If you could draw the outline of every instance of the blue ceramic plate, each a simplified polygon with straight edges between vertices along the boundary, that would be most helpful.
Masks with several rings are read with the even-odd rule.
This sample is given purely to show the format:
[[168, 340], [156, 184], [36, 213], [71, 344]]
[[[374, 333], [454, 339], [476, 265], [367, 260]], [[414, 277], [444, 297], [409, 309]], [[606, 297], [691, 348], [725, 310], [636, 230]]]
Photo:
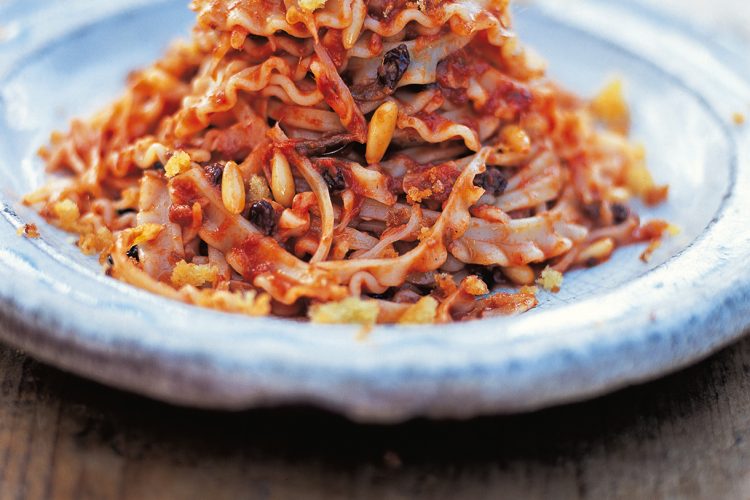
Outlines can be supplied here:
[[[184, 1], [73, 0], [6, 3], [0, 10], [0, 156], [0, 306], [2, 339], [49, 363], [102, 382], [175, 403], [213, 408], [234, 409], [289, 403], [310, 403], [339, 411], [357, 420], [394, 422], [414, 416], [465, 417], [498, 412], [517, 412], [585, 398], [669, 372], [699, 359], [739, 337], [750, 324], [750, 229], [750, 140], [747, 129], [732, 123], [733, 113], [749, 111], [750, 95], [745, 60], [710, 40], [645, 10], [609, 1], [545, 2], [516, 8], [516, 24], [524, 40], [549, 59], [551, 75], [578, 93], [592, 95], [612, 74], [624, 77], [633, 111], [635, 139], [645, 143], [656, 179], [671, 184], [670, 202], [654, 210], [643, 210], [647, 217], [666, 217], [684, 230], [667, 242], [647, 265], [637, 259], [642, 247], [624, 248], [602, 267], [569, 274], [559, 295], [544, 295], [540, 308], [522, 316], [455, 325], [377, 328], [366, 341], [356, 339], [357, 327], [324, 327], [275, 319], [254, 319], [195, 308], [154, 296], [103, 276], [95, 260], [82, 256], [67, 235], [50, 226], [18, 202], [21, 195], [44, 183], [43, 166], [34, 153], [53, 129], [64, 129], [72, 116], [85, 116], [116, 97], [129, 70], [152, 62], [172, 38], [186, 35], [193, 18]], [[43, 238], [34, 240], [17, 237], [16, 228], [24, 221], [38, 224]]]

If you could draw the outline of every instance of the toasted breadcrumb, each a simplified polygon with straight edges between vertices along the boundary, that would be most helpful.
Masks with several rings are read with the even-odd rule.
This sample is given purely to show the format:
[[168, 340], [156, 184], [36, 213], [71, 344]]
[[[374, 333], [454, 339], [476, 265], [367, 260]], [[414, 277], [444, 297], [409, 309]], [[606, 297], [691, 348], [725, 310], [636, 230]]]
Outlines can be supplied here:
[[624, 98], [623, 91], [623, 84], [621, 80], [615, 79], [605, 86], [591, 104], [591, 109], [595, 116], [613, 130], [623, 134], [627, 133], [630, 126], [630, 114], [628, 106]]
[[167, 177], [173, 177], [186, 171], [190, 168], [191, 160], [190, 156], [185, 151], [176, 151], [168, 161], [165, 167], [165, 173]]
[[78, 242], [78, 246], [84, 254], [89, 255], [100, 254], [111, 248], [114, 242], [114, 236], [108, 228], [104, 227], [100, 227], [96, 229], [82, 234], [81, 235]]
[[253, 173], [248, 180], [248, 187], [247, 198], [249, 202], [252, 202], [264, 199], [271, 199], [271, 192], [266, 179], [262, 176]]
[[312, 321], [316, 323], [327, 324], [354, 324], [371, 325], [375, 324], [379, 313], [379, 307], [376, 301], [370, 300], [366, 301], [354, 297], [350, 297], [337, 302], [331, 302], [312, 306], [309, 311], [309, 316]]
[[555, 292], [559, 291], [563, 283], [563, 277], [562, 273], [558, 271], [553, 269], [548, 266], [542, 272], [537, 280], [537, 284], [538, 284], [548, 291]]
[[147, 223], [138, 226], [133, 229], [133, 236], [132, 245], [138, 245], [142, 243], [154, 240], [161, 232], [164, 228], [164, 225], [153, 223]]
[[407, 200], [411, 203], [421, 203], [424, 199], [428, 198], [434, 194], [431, 188], [426, 188], [421, 190], [418, 188], [413, 186], [408, 189], [407, 196]]
[[193, 287], [186, 287], [185, 290], [190, 292], [188, 294], [194, 304], [204, 307], [213, 308], [228, 312], [245, 314], [250, 316], [259, 317], [266, 316], [271, 313], [271, 297], [265, 293], [258, 293], [254, 291], [247, 291], [234, 293], [223, 290], [200, 290]]
[[746, 117], [743, 113], [739, 112], [735, 112], [732, 117], [733, 121], [736, 125], [742, 125], [746, 122]]
[[17, 234], [20, 236], [24, 236], [28, 238], [39, 238], [40, 234], [36, 225], [32, 223], [28, 224], [25, 224], [17, 229]]
[[463, 290], [467, 293], [473, 296], [480, 296], [488, 294], [489, 290], [486, 284], [480, 279], [476, 276], [468, 276], [462, 281], [461, 285]]
[[75, 231], [77, 223], [80, 217], [80, 212], [76, 203], [68, 199], [57, 202], [53, 206], [53, 211], [58, 221], [61, 228], [70, 231]]
[[298, 2], [300, 7], [305, 11], [312, 12], [316, 10], [324, 7], [326, 3], [326, 0], [299, 0]]
[[218, 269], [212, 265], [201, 265], [190, 263], [182, 260], [174, 267], [171, 277], [172, 284], [179, 288], [186, 285], [191, 285], [195, 287], [200, 287], [204, 285], [213, 283], [218, 278]]
[[409, 306], [399, 319], [399, 324], [430, 324], [434, 323], [436, 317], [438, 304], [437, 300], [430, 296], [426, 296], [421, 298], [418, 302]]

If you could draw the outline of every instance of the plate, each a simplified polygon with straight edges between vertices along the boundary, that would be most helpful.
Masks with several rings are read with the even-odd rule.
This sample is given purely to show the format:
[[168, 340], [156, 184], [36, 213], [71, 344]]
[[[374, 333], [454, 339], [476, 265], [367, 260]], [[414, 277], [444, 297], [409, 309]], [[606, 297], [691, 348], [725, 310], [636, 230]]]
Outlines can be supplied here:
[[[732, 123], [733, 113], [750, 111], [747, 63], [734, 51], [642, 7], [610, 1], [540, 2], [516, 7], [516, 26], [523, 40], [550, 61], [550, 75], [581, 95], [591, 95], [613, 75], [622, 75], [633, 110], [634, 139], [645, 144], [656, 179], [671, 184], [670, 201], [654, 210], [642, 209], [645, 218], [665, 217], [683, 229], [680, 235], [667, 241], [648, 265], [638, 259], [642, 246], [621, 249], [602, 267], [569, 273], [560, 294], [543, 294], [540, 308], [524, 315], [469, 323], [423, 327], [378, 327], [363, 341], [354, 326], [320, 326], [271, 318], [255, 319], [201, 309], [163, 299], [103, 276], [95, 259], [81, 255], [68, 234], [56, 230], [19, 202], [21, 195], [44, 183], [43, 165], [34, 153], [54, 129], [64, 129], [72, 116], [86, 116], [116, 97], [129, 70], [152, 62], [172, 38], [187, 34], [193, 18], [184, 1], [76, 0], [61, 4], [51, 1], [10, 3], [0, 10], [0, 198], [3, 218], [0, 222], [0, 338], [53, 365], [114, 386], [177, 404], [218, 409], [237, 409], [284, 404], [311, 404], [337, 411], [359, 421], [394, 422], [417, 416], [463, 418], [484, 414], [526, 411], [586, 398], [667, 373], [698, 360], [739, 337], [750, 324], [750, 233], [746, 219], [750, 210], [750, 139], [747, 128]], [[38, 224], [43, 238], [33, 240], [17, 237], [16, 228], [25, 221]]]

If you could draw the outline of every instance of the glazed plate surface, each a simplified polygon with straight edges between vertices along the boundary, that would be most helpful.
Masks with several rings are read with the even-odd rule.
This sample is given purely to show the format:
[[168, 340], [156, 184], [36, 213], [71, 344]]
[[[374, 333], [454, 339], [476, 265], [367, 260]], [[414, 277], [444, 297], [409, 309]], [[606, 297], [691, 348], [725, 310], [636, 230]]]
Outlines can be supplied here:
[[[750, 139], [746, 128], [732, 123], [733, 113], [750, 111], [749, 65], [737, 53], [652, 12], [613, 1], [536, 2], [516, 8], [516, 27], [522, 39], [549, 60], [550, 75], [578, 94], [592, 96], [609, 78], [620, 75], [625, 82], [634, 122], [633, 138], [647, 147], [650, 166], [658, 182], [671, 184], [670, 201], [655, 209], [638, 208], [645, 218], [667, 218], [683, 231], [666, 242], [647, 265], [638, 258], [644, 247], [621, 248], [609, 262], [597, 268], [569, 273], [560, 294], [541, 293], [541, 307], [522, 316], [462, 324], [421, 327], [378, 327], [362, 342], [355, 326], [324, 327], [275, 319], [255, 319], [196, 308], [157, 297], [105, 277], [95, 259], [82, 256], [66, 234], [50, 226], [19, 202], [22, 195], [45, 183], [44, 167], [35, 153], [54, 129], [64, 129], [73, 116], [87, 116], [119, 95], [128, 71], [152, 62], [173, 38], [186, 36], [194, 18], [182, 1], [77, 1], [14, 2], [0, 8], [0, 232], [0, 338], [49, 363], [99, 381], [170, 402], [217, 409], [237, 409], [280, 404], [308, 403], [338, 411], [360, 421], [393, 422], [416, 416], [464, 418], [489, 413], [525, 411], [586, 398], [672, 371], [698, 360], [741, 336], [750, 323]], [[17, 237], [16, 228], [27, 221], [38, 224], [43, 238], [32, 240]]]

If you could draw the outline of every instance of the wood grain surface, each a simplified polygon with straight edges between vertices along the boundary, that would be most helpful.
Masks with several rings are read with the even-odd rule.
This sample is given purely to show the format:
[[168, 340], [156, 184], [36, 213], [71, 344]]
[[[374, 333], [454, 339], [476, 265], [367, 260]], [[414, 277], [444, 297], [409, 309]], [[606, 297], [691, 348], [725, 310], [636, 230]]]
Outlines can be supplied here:
[[0, 346], [0, 499], [205, 499], [468, 498], [750, 498], [750, 340], [746, 340], [695, 367], [664, 379], [589, 402], [521, 416], [484, 418], [466, 422], [415, 421], [395, 427], [356, 425], [337, 416], [311, 409], [293, 408], [226, 414], [176, 408], [97, 385], [40, 364], [14, 350]]

